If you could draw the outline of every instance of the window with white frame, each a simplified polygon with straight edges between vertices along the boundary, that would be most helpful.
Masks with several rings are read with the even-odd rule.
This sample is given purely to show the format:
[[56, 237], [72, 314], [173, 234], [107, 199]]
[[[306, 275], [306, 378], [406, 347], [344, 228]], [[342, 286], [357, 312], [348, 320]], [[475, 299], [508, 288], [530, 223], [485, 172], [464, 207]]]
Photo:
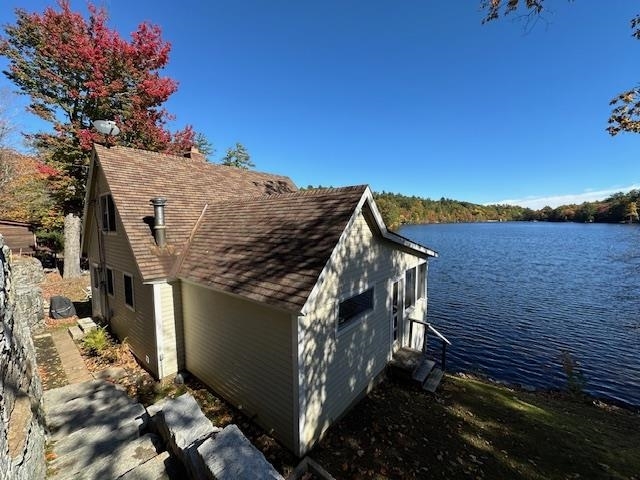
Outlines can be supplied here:
[[112, 269], [107, 267], [106, 270], [106, 281], [107, 293], [112, 296], [114, 295], [114, 273]]
[[102, 232], [116, 232], [116, 223], [115, 206], [112, 197], [109, 193], [100, 197], [100, 206], [102, 218]]
[[373, 309], [374, 305], [374, 289], [371, 288], [359, 294], [340, 302], [339, 306], [338, 323], [338, 328], [339, 330], [344, 328], [355, 321], [367, 312]]
[[134, 303], [134, 298], [133, 277], [127, 274], [123, 274], [124, 282], [125, 304], [132, 308], [135, 308]]
[[404, 308], [406, 309], [414, 305], [416, 300], [416, 268], [412, 268], [407, 270], [405, 276], [405, 303]]
[[418, 299], [422, 299], [426, 298], [426, 290], [427, 268], [427, 262], [418, 265], [418, 269], [417, 290], [418, 288], [417, 297]]

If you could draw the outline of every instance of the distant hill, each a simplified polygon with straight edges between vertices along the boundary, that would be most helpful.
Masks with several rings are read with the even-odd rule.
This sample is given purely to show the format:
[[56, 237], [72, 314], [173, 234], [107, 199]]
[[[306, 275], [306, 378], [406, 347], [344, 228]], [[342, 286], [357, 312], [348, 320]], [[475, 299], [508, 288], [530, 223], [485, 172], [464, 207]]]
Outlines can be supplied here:
[[[448, 223], [499, 221], [515, 221], [590, 222], [615, 223], [632, 221], [638, 223], [640, 207], [640, 190], [632, 190], [626, 193], [617, 193], [602, 201], [586, 202], [580, 204], [564, 205], [556, 208], [546, 207], [538, 210], [512, 205], [482, 205], [445, 198], [437, 200], [388, 192], [374, 193], [375, 200], [387, 225], [391, 228], [396, 228], [403, 224]], [[317, 188], [309, 185], [306, 189]]]
[[556, 208], [546, 207], [539, 210], [510, 205], [482, 205], [444, 198], [437, 200], [384, 192], [373, 195], [387, 225], [394, 229], [403, 224], [444, 223], [498, 221], [521, 221], [586, 222], [616, 223], [629, 221], [638, 222], [640, 207], [640, 190], [632, 190], [626, 193], [617, 193], [602, 201], [586, 202], [581, 204], [563, 205]]

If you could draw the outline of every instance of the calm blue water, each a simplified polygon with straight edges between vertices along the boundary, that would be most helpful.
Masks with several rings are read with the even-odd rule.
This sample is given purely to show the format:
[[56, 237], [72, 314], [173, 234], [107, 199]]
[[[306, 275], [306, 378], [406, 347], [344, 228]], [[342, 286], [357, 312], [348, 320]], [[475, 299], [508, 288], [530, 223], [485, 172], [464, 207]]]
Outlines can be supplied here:
[[563, 388], [566, 384], [560, 357], [562, 350], [568, 351], [579, 364], [586, 378], [586, 391], [596, 396], [640, 406], [640, 227], [636, 225], [515, 223], [447, 224], [402, 227], [401, 234], [435, 249], [441, 256], [429, 263], [429, 321], [454, 343], [447, 356], [448, 370], [481, 372], [497, 380], [539, 388]]

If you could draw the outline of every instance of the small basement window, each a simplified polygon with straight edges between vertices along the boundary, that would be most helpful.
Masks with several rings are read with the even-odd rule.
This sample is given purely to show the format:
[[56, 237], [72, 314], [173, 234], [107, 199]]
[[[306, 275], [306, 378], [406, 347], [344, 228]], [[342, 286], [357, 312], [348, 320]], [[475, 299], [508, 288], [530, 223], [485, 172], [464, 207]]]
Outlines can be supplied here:
[[134, 298], [133, 281], [133, 277], [127, 274], [124, 274], [124, 282], [125, 300], [125, 304], [134, 309]]
[[102, 231], [106, 232], [111, 231], [116, 232], [116, 223], [115, 206], [112, 197], [109, 193], [100, 198], [101, 205], [102, 223]]
[[373, 309], [374, 304], [374, 289], [370, 288], [364, 292], [341, 302], [339, 305], [338, 324], [338, 329], [340, 330], [363, 314]]
[[405, 280], [405, 303], [404, 308], [407, 309], [415, 304], [416, 296], [416, 270], [417, 269], [413, 268], [406, 271]]
[[418, 280], [417, 278], [418, 286], [418, 299], [426, 298], [426, 289], [427, 267], [427, 262], [418, 265]]
[[107, 267], [106, 270], [106, 280], [107, 292], [108, 294], [113, 296], [114, 294], [114, 274], [112, 269]]

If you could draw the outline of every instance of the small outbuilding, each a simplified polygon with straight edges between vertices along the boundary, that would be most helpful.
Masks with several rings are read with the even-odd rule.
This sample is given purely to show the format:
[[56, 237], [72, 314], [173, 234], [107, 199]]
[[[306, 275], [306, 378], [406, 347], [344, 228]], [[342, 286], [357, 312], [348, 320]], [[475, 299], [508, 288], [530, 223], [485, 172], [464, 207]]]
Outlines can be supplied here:
[[187, 370], [252, 418], [299, 456], [310, 450], [330, 426], [375, 385], [395, 352], [402, 348], [420, 348], [424, 325], [411, 325], [409, 318], [424, 318], [427, 306], [427, 260], [437, 255], [433, 250], [387, 230], [368, 186], [299, 191], [290, 178], [208, 163], [194, 155], [182, 157], [114, 146], [110, 148], [95, 145], [89, 174], [83, 231], [83, 248], [91, 265], [93, 314], [107, 319], [118, 336], [126, 339], [141, 363], [159, 379]]
[[33, 225], [29, 223], [6, 220], [0, 220], [0, 234], [2, 234], [6, 243], [15, 255], [33, 255], [36, 253], [37, 243]]

